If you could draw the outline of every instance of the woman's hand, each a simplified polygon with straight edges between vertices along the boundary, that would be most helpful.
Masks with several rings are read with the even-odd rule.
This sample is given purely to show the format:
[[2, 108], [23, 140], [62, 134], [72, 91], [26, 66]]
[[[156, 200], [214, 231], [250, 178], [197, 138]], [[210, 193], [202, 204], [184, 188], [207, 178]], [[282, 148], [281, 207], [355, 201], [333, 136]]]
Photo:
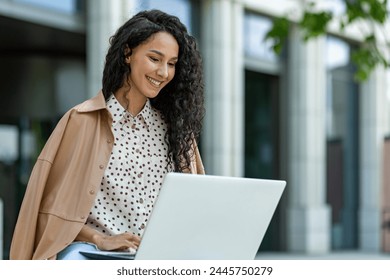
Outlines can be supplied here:
[[106, 250], [110, 251], [115, 250], [119, 251], [132, 250], [137, 250], [141, 239], [137, 236], [131, 233], [124, 233], [116, 235], [110, 236], [104, 234], [95, 230], [87, 225], [84, 225], [75, 240], [80, 241], [89, 242], [95, 244], [101, 250]]
[[121, 234], [109, 236], [105, 235], [99, 235], [94, 242], [100, 250], [110, 250], [123, 251], [132, 249], [137, 250], [140, 243], [140, 237], [137, 236], [131, 233], [123, 233]]

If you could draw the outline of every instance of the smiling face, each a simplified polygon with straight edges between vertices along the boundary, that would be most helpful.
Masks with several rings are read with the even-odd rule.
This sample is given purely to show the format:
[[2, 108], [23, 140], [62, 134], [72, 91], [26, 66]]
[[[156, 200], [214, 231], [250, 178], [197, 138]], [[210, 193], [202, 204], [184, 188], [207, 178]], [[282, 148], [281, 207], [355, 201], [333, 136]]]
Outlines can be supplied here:
[[168, 84], [173, 78], [175, 74], [175, 65], [178, 59], [179, 50], [179, 46], [175, 38], [170, 34], [166, 32], [158, 32], [152, 36], [149, 40], [142, 44], [131, 50], [131, 55], [126, 58], [126, 62], [130, 65], [131, 72], [128, 78], [128, 81], [131, 87], [130, 93], [132, 97], [144, 99], [156, 97], [162, 88]]

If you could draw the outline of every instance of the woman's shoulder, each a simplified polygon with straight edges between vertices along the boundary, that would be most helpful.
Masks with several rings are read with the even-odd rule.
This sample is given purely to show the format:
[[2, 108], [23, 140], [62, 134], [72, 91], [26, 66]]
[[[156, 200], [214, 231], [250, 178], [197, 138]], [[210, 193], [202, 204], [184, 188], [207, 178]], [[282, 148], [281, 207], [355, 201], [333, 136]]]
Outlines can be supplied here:
[[106, 110], [106, 103], [103, 95], [100, 91], [97, 95], [78, 104], [69, 109], [61, 118], [60, 123], [61, 121], [66, 123], [72, 120], [81, 120], [86, 119], [84, 120], [90, 119], [90, 115], [94, 113], [99, 112], [103, 110]]
[[47, 146], [50, 148], [44, 150], [40, 157], [44, 158], [49, 156], [44, 154], [46, 150], [55, 150], [61, 142], [65, 141], [68, 139], [75, 139], [78, 137], [83, 137], [90, 134], [91, 136], [95, 131], [96, 126], [103, 118], [98, 117], [99, 113], [103, 111], [106, 107], [103, 95], [101, 97], [98, 95], [81, 103], [68, 110], [60, 119], [51, 134], [45, 146]]
[[70, 125], [75, 124], [85, 123], [85, 122], [89, 123], [95, 120], [95, 118], [91, 118], [91, 115], [96, 115], [92, 113], [95, 113], [107, 108], [106, 107], [105, 100], [103, 95], [100, 91], [96, 96], [84, 101], [84, 102], [78, 104], [68, 110], [60, 119], [56, 126], [56, 130], [63, 130]]
[[101, 90], [97, 95], [73, 107], [71, 110], [74, 110], [81, 113], [88, 112], [96, 111], [98, 110], [105, 109], [106, 107], [106, 102], [103, 94]]

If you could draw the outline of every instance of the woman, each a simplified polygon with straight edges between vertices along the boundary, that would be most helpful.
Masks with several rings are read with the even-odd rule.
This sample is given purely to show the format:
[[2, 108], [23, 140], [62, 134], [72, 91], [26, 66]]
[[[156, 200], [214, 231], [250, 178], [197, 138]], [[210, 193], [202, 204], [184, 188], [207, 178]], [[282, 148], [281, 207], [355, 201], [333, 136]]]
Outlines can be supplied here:
[[188, 34], [185, 26], [175, 17], [157, 10], [142, 11], [129, 20], [111, 37], [104, 70], [102, 91], [95, 97], [69, 110], [59, 122], [38, 158], [30, 178], [15, 229], [10, 252], [10, 259], [58, 259], [81, 258], [77, 246], [91, 246], [103, 250], [136, 250], [138, 246], [164, 177], [167, 172], [179, 172], [204, 173], [196, 142], [201, 130], [201, 124], [204, 113], [203, 104], [203, 81], [200, 56], [194, 38]]

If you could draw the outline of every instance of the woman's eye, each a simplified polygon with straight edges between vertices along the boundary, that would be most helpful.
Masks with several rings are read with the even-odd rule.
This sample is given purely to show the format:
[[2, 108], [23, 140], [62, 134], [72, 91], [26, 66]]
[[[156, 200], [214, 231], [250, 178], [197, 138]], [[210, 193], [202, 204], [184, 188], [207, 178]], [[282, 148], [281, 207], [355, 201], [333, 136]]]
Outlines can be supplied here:
[[171, 67], [175, 67], [176, 63], [169, 63], [167, 64]]
[[154, 62], [158, 62], [158, 59], [154, 57], [150, 57], [150, 60]]

